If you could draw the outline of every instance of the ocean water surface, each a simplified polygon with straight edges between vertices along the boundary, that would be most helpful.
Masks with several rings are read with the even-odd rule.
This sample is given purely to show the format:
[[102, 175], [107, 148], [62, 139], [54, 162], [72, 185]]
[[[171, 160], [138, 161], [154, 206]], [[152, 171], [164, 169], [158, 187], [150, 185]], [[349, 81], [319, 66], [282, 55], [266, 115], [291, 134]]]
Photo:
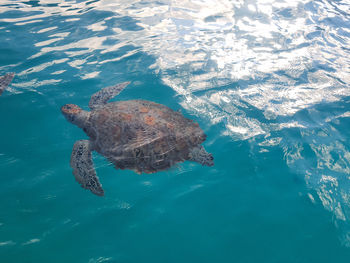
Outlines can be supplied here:
[[[13, 82], [0, 98], [0, 262], [85, 262], [89, 263], [106, 262], [285, 262], [350, 262], [350, 2], [346, 0], [294, 0], [218, 0], [170, 0], [146, 1], [96, 0], [92, 1], [70, 0], [48, 0], [28, 1], [0, 0], [0, 75], [10, 72], [16, 72]], [[93, 154], [96, 170], [105, 191], [105, 197], [98, 197], [81, 188], [75, 180], [69, 162], [74, 141], [87, 138], [83, 131], [65, 120], [60, 111], [62, 105], [72, 102], [87, 110], [90, 96], [98, 90], [125, 81], [132, 82], [115, 100], [146, 99], [166, 105], [199, 123], [207, 135], [204, 146], [216, 158], [214, 167], [203, 167], [191, 161], [179, 164], [167, 171], [148, 175], [139, 175], [127, 170], [115, 170], [101, 155]]]

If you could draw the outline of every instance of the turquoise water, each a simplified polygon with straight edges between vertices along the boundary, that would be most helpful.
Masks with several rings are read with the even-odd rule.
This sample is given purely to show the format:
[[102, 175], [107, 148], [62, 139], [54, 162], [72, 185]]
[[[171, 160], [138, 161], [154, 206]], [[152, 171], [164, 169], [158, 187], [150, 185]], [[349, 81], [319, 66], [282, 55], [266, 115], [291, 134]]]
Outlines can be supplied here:
[[[350, 257], [350, 44], [350, 5], [348, 1], [288, 1], [284, 0], [220, 1], [127, 1], [112, 0], [88, 1], [19, 1], [1, 0], [0, 5], [0, 75], [10, 72], [17, 73], [13, 83], [0, 97], [1, 126], [0, 131], [0, 262], [270, 262], [350, 262]], [[86, 110], [91, 95], [101, 88], [125, 81], [133, 82], [115, 100], [142, 98], [164, 104], [198, 122], [208, 136], [204, 146], [215, 158], [215, 167], [202, 167], [195, 163], [185, 162], [167, 171], [149, 175], [138, 175], [130, 171], [117, 171], [101, 156], [94, 154], [94, 163], [105, 192], [105, 197], [98, 197], [83, 189], [75, 182], [69, 163], [74, 141], [87, 138], [84, 132], [66, 121], [59, 111], [65, 103], [76, 103]]]

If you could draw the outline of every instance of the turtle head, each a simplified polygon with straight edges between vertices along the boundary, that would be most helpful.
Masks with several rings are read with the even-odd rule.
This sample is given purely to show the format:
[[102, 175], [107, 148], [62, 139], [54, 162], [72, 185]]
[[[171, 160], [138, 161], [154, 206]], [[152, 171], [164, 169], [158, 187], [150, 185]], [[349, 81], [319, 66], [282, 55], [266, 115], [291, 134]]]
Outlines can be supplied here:
[[86, 125], [86, 121], [88, 120], [89, 116], [89, 112], [83, 110], [78, 106], [74, 104], [67, 104], [61, 107], [61, 109], [62, 114], [63, 114], [68, 121], [80, 127], [80, 128], [84, 128]]

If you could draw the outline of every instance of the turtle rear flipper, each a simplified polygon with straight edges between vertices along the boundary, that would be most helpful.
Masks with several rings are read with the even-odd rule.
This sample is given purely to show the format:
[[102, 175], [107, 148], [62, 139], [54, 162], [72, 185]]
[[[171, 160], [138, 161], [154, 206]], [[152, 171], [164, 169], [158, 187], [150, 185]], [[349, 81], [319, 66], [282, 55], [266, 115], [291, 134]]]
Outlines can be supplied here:
[[88, 189], [93, 193], [100, 196], [104, 196], [104, 191], [100, 182], [96, 174], [96, 172], [93, 166], [92, 157], [90, 146], [90, 142], [87, 140], [80, 140], [75, 143], [73, 147], [70, 164], [73, 169], [73, 173], [76, 179], [81, 185], [83, 188]]
[[91, 98], [89, 102], [89, 108], [93, 110], [94, 109], [98, 107], [107, 103], [107, 101], [116, 96], [129, 84], [131, 83], [129, 82], [123, 82], [125, 83], [121, 83], [114, 86], [104, 88], [99, 91], [91, 96]]
[[206, 166], [213, 166], [214, 164], [213, 158], [212, 154], [208, 153], [203, 146], [199, 145], [199, 146], [192, 148], [189, 154], [189, 160], [194, 161]]
[[9, 73], [5, 74], [6, 75], [0, 77], [0, 96], [4, 90], [8, 87], [14, 77], [15, 74], [13, 73]]

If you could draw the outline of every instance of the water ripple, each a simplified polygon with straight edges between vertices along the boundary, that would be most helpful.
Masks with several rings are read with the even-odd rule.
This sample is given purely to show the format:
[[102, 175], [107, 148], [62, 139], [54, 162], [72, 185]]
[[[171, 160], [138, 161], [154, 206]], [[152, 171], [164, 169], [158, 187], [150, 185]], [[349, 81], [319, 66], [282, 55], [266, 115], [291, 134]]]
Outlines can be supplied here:
[[[193, 113], [209, 120], [215, 125], [223, 123], [225, 127], [223, 133], [237, 139], [252, 139], [251, 143], [266, 150], [268, 145], [281, 146], [285, 151], [285, 158], [291, 168], [305, 175], [307, 184], [316, 191], [323, 205], [335, 214], [337, 220], [348, 221], [350, 204], [348, 196], [350, 163], [348, 146], [344, 140], [334, 139], [330, 141], [324, 138], [337, 138], [342, 137], [335, 127], [326, 122], [335, 112], [324, 112], [321, 105], [341, 102], [349, 96], [350, 68], [343, 65], [350, 65], [349, 47], [349, 5], [341, 2], [333, 3], [326, 1], [256, 1], [252, 2], [232, 1], [162, 1], [152, 2], [151, 6], [143, 6], [137, 1], [133, 1], [123, 6], [110, 1], [100, 1], [96, 8], [103, 10], [110, 10], [118, 14], [131, 16], [141, 28], [136, 34], [117, 31], [122, 43], [131, 43], [157, 58], [153, 68], [159, 72], [164, 82], [175, 90], [182, 98], [182, 106]], [[296, 128], [299, 132], [301, 137], [291, 140], [289, 135]], [[340, 116], [346, 117], [346, 107], [335, 113]], [[316, 161], [308, 158], [309, 150]], [[306, 140], [309, 144], [304, 146]]]
[[[340, 130], [340, 124], [349, 125], [350, 69], [350, 6], [347, 1], [305, 0], [207, 1], [203, 0], [193, 1], [186, 0], [178, 1], [163, 0], [143, 2], [134, 0], [126, 1], [107, 0], [84, 2], [65, 1], [55, 2], [42, 0], [17, 2], [6, 0], [0, 4], [0, 27], [4, 32], [5, 45], [2, 51], [6, 52], [6, 46], [15, 45], [29, 47], [20, 54], [23, 62], [15, 64], [10, 58], [0, 70], [17, 72], [20, 80], [14, 83], [14, 91], [29, 90], [40, 92], [48, 85], [56, 85], [64, 83], [70, 68], [76, 78], [89, 79], [106, 76], [107, 66], [145, 52], [155, 60], [148, 68], [160, 76], [163, 82], [175, 91], [183, 108], [222, 128], [220, 132], [237, 140], [248, 140], [253, 150], [262, 154], [272, 147], [279, 147], [283, 150], [285, 160], [290, 168], [303, 176], [311, 191], [315, 191], [324, 207], [334, 213], [336, 224], [344, 228], [344, 242], [350, 243], [350, 210], [349, 183], [350, 166], [349, 131]], [[128, 66], [128, 72], [137, 71], [137, 65]], [[24, 35], [23, 39], [32, 40], [18, 40], [17, 35]], [[34, 38], [24, 38], [28, 33]], [[2, 245], [12, 244], [5, 241]], [[97, 262], [101, 259], [91, 259]]]

